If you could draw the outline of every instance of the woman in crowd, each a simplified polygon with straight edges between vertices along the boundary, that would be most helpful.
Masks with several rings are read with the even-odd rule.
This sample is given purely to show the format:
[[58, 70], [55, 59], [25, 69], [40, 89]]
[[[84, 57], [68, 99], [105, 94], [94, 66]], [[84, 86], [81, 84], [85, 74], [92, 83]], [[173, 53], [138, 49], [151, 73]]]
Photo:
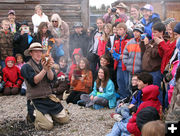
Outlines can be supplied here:
[[53, 54], [54, 61], [55, 60], [58, 64], [58, 61], [61, 55], [63, 56], [64, 55], [68, 57], [69, 57], [69, 48], [68, 44], [69, 38], [69, 27], [67, 23], [61, 19], [61, 17], [57, 14], [53, 14], [51, 17], [50, 23], [49, 25], [49, 29], [55, 39], [55, 45], [56, 47], [60, 47], [60, 45], [62, 50], [63, 48], [64, 54]]
[[50, 31], [48, 30], [48, 26], [46, 22], [42, 22], [39, 26], [38, 28], [38, 32], [35, 36], [33, 40], [33, 42], [37, 42], [41, 44], [43, 48], [43, 49], [47, 50], [48, 48], [49, 40], [54, 36], [52, 36]]
[[49, 22], [48, 17], [49, 16], [47, 16], [43, 13], [42, 6], [40, 5], [36, 5], [35, 8], [35, 13], [32, 17], [32, 21], [34, 28], [34, 33], [37, 33], [38, 32], [38, 28], [41, 22]]

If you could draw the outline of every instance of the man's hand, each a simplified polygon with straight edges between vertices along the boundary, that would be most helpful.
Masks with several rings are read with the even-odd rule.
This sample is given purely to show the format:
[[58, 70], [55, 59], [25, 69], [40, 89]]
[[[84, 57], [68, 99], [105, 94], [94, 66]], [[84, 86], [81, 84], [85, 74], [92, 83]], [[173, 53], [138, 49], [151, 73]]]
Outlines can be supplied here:
[[143, 40], [145, 45], [149, 44], [149, 40], [146, 36], [144, 39], [145, 40]]

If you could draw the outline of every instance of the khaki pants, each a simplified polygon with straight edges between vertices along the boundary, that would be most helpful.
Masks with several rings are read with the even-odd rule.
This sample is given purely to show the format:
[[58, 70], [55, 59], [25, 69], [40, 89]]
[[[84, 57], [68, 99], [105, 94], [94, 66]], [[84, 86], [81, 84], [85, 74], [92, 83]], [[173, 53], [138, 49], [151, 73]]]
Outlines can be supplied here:
[[53, 116], [51, 116], [48, 114], [43, 115], [40, 111], [36, 110], [34, 111], [35, 113], [34, 112], [35, 116], [35, 120], [34, 125], [35, 125], [35, 129], [39, 130], [43, 129], [47, 130], [51, 130], [53, 127], [53, 120], [54, 120], [59, 123], [62, 124], [68, 123], [69, 121], [69, 117], [66, 111], [63, 109], [61, 112]]

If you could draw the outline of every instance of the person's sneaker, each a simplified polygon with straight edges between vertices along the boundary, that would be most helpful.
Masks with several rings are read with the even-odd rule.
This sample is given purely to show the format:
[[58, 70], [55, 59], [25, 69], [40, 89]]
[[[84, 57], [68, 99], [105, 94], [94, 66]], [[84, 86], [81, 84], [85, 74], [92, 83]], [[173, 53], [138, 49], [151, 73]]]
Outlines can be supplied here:
[[112, 118], [116, 121], [118, 122], [122, 120], [122, 116], [120, 114], [116, 113], [112, 113], [111, 115], [110, 113], [111, 118]]
[[85, 107], [86, 106], [86, 102], [82, 100], [79, 100], [78, 102], [77, 100], [77, 104], [80, 106], [84, 106]]
[[104, 108], [104, 106], [99, 105], [95, 104], [94, 103], [93, 108], [97, 110]]

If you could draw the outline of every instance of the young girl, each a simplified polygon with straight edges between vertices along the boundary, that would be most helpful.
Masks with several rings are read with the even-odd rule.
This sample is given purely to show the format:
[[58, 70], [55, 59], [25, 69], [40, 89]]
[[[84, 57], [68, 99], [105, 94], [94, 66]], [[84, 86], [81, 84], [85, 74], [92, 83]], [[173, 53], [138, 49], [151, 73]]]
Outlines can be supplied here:
[[116, 104], [116, 100], [114, 84], [113, 83], [109, 77], [109, 71], [107, 67], [100, 67], [99, 72], [98, 70], [98, 75], [97, 79], [94, 83], [94, 85], [92, 93], [88, 95], [86, 94], [81, 95], [81, 101], [78, 102], [78, 105], [80, 105], [84, 103], [84, 106], [88, 107], [92, 107], [92, 105], [94, 109], [99, 109], [105, 107], [114, 108]]
[[21, 75], [20, 69], [15, 66], [16, 61], [14, 57], [10, 56], [6, 58], [5, 61], [6, 66], [7, 67], [3, 68], [3, 79], [5, 83], [4, 95], [13, 95], [18, 94], [20, 87], [21, 89], [21, 85], [23, 82], [23, 77]]
[[98, 48], [98, 52], [97, 52], [99, 57], [100, 57], [105, 54], [106, 45], [110, 36], [111, 34], [112, 36], [112, 25], [111, 24], [107, 24], [104, 26], [104, 30], [103, 34], [99, 40]]
[[72, 75], [70, 85], [72, 89], [72, 91], [68, 97], [66, 101], [68, 103], [69, 103], [77, 104], [77, 101], [80, 100], [80, 95], [83, 94], [89, 94], [90, 92], [90, 91], [92, 84], [92, 73], [89, 69], [89, 63], [87, 59], [83, 57], [82, 57], [79, 62], [77, 69], [74, 70]]
[[93, 73], [93, 77], [95, 78], [95, 73], [97, 65], [99, 62], [99, 57], [97, 53], [98, 49], [99, 40], [101, 37], [103, 32], [104, 20], [103, 18], [99, 18], [96, 20], [97, 28], [94, 32], [93, 30], [90, 41], [90, 48], [88, 49], [88, 53], [87, 55], [88, 59], [90, 62], [90, 67]]
[[[16, 56], [16, 63], [17, 61], [16, 66], [21, 70], [22, 67], [25, 63], [23, 59], [23, 56], [20, 54], [16, 54], [15, 58]], [[23, 82], [22, 85], [20, 92], [21, 95], [25, 95], [26, 94], [26, 90], [27, 88], [25, 82]]]

